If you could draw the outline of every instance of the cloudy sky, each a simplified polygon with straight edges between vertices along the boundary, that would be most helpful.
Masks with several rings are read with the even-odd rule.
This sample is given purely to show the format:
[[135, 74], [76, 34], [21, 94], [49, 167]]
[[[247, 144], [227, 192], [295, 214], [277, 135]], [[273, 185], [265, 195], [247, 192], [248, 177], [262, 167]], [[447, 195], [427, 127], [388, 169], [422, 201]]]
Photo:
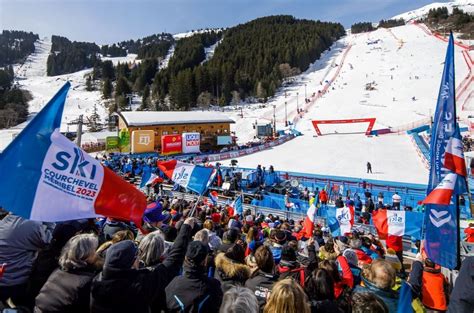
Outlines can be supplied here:
[[281, 14], [289, 14], [299, 18], [340, 22], [346, 27], [357, 21], [379, 21], [433, 2], [429, 0], [0, 0], [0, 25], [2, 29], [11, 29], [33, 31], [43, 37], [53, 34], [62, 35], [77, 41], [93, 41], [100, 44], [106, 44], [129, 39], [135, 39], [159, 32], [177, 33], [207, 27], [228, 27], [251, 20], [258, 17]]

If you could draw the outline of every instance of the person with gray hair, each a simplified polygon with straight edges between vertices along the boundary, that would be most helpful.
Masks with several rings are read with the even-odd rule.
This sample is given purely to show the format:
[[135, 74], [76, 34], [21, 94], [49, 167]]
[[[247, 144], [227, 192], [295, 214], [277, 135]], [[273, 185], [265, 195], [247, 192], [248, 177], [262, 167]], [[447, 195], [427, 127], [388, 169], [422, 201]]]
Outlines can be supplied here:
[[155, 231], [150, 233], [145, 236], [140, 242], [138, 249], [139, 250], [138, 254], [141, 264], [147, 267], [153, 267], [158, 265], [161, 261], [162, 256], [165, 250], [164, 236], [160, 230]]
[[253, 292], [248, 288], [237, 286], [230, 289], [224, 294], [222, 303], [220, 309], [219, 313], [259, 313], [259, 306], [258, 301], [256, 297]]
[[56, 270], [52, 273], [36, 298], [34, 312], [88, 312], [90, 300], [90, 288], [92, 280], [95, 275], [100, 269], [96, 252], [98, 245], [98, 239], [96, 235], [92, 234], [80, 234], [71, 238], [62, 250], [59, 262], [60, 268]]
[[195, 241], [199, 241], [207, 245], [209, 244], [209, 231], [206, 229], [201, 229], [194, 235], [194, 239]]

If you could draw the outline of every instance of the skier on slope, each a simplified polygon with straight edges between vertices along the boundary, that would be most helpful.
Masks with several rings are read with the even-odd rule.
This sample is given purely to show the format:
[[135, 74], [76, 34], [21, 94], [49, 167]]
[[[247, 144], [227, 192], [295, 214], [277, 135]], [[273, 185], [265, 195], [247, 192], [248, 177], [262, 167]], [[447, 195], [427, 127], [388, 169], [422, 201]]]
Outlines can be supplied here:
[[372, 167], [370, 162], [367, 162], [367, 173], [370, 173], [368, 172], [372, 173]]

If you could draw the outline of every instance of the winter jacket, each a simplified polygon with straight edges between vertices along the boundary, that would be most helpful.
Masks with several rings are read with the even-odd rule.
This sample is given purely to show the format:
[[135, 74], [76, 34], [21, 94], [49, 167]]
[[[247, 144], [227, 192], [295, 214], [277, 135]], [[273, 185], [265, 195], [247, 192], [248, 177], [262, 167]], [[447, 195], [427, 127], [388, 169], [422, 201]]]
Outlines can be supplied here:
[[474, 257], [470, 256], [465, 258], [462, 264], [452, 292], [450, 297], [450, 301], [448, 309], [448, 313], [455, 313], [474, 312]]
[[334, 283], [334, 288], [335, 298], [337, 299], [343, 293], [345, 286], [349, 287], [351, 290], [354, 286], [354, 278], [350, 267], [348, 263], [346, 258], [343, 256], [338, 256], [336, 260], [342, 272], [341, 278], [342, 280]]
[[466, 235], [465, 241], [469, 243], [474, 243], [474, 227], [469, 227], [465, 229], [464, 232]]
[[51, 223], [43, 223], [25, 219], [9, 213], [4, 219], [0, 220], [0, 264], [7, 263], [0, 283], [0, 287], [5, 286], [14, 286], [23, 284], [27, 282], [38, 250], [45, 248], [50, 242], [52, 238], [52, 232], [55, 225]]
[[357, 256], [359, 262], [364, 264], [368, 264], [372, 263], [372, 258], [368, 255], [361, 249], [353, 249]]
[[253, 276], [246, 281], [245, 286], [254, 292], [259, 304], [260, 309], [263, 310], [266, 303], [268, 297], [272, 289], [274, 284], [278, 281], [279, 276], [274, 274], [266, 273], [258, 269]]
[[192, 266], [186, 263], [184, 267], [184, 272], [182, 276], [175, 277], [165, 289], [167, 307], [169, 312], [210, 312], [208, 313], [218, 312], [222, 301], [223, 293], [219, 281], [213, 278], [209, 278], [206, 276], [205, 269]]
[[363, 286], [358, 286], [354, 289], [354, 293], [366, 292], [373, 293], [381, 299], [387, 306], [389, 310], [389, 313], [397, 313], [399, 294], [398, 292], [391, 289], [381, 289], [377, 287], [366, 279], [367, 278], [362, 277]]
[[339, 198], [335, 200], [335, 207], [338, 208], [343, 208], [344, 206], [343, 200]]
[[174, 277], [178, 275], [182, 265], [189, 240], [190, 240], [192, 228], [188, 224], [183, 224], [177, 237], [166, 259], [160, 264], [154, 268], [134, 269], [119, 269], [110, 267], [105, 264], [103, 271], [94, 278], [91, 288], [91, 313], [114, 312], [149, 312], [150, 306], [154, 301], [158, 293], [164, 289]]
[[436, 310], [443, 311], [447, 310], [447, 295], [446, 297], [447, 283], [446, 279], [441, 272], [441, 268], [438, 266], [434, 268], [425, 267], [423, 271], [422, 278], [422, 288], [421, 292], [422, 298], [422, 302], [425, 307]]
[[235, 286], [243, 286], [248, 278], [250, 277], [250, 269], [247, 265], [239, 263], [226, 257], [224, 253], [219, 253], [215, 259], [215, 273], [214, 277], [220, 282], [222, 290], [224, 293], [231, 288]]
[[36, 298], [35, 313], [56, 312], [68, 312], [75, 313], [88, 312], [90, 303], [90, 288], [92, 280], [96, 273], [96, 269], [92, 268], [75, 269], [68, 271], [60, 269], [54, 271], [40, 291], [39, 295]]
[[321, 190], [319, 194], [319, 198], [321, 202], [327, 202], [328, 200], [328, 196], [326, 191], [325, 190]]
[[306, 279], [317, 266], [318, 262], [314, 245], [308, 245], [308, 266], [306, 267], [301, 264], [297, 261], [293, 261], [281, 260], [279, 265], [277, 266], [277, 270], [280, 276], [279, 279], [281, 280], [287, 278], [291, 278], [298, 282], [304, 288], [304, 283]]
[[362, 270], [360, 267], [349, 264], [351, 271], [353, 275], [354, 286], [360, 285], [361, 281], [361, 276]]
[[328, 299], [324, 300], [320, 300], [320, 301], [315, 300], [311, 300], [309, 301], [312, 313], [344, 313], [338, 305], [336, 301], [332, 300], [326, 300]]

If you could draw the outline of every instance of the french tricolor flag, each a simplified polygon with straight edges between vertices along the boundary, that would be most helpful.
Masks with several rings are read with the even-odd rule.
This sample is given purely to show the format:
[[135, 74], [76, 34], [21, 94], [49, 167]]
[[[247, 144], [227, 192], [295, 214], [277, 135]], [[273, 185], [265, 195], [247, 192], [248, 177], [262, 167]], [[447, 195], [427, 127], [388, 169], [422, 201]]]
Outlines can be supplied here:
[[301, 239], [301, 237], [311, 238], [313, 235], [314, 227], [314, 223], [316, 211], [316, 207], [313, 203], [309, 208], [307, 212], [307, 215], [303, 223], [303, 228], [300, 232], [299, 235], [300, 235], [298, 239]]
[[409, 235], [414, 237], [417, 239], [421, 239], [421, 226], [423, 222], [423, 213], [403, 211], [393, 210], [388, 210], [380, 209], [372, 213], [372, 221], [377, 230], [380, 239], [386, 239], [387, 235], [400, 236]]
[[458, 137], [459, 135], [457, 131], [454, 136], [450, 138], [446, 146], [444, 158], [444, 167], [455, 173], [464, 177], [468, 176], [467, 175], [467, 171], [464, 157], [462, 140]]
[[332, 208], [327, 210], [327, 222], [333, 236], [338, 236], [343, 235], [347, 233], [350, 233], [354, 224], [354, 218], [355, 214], [353, 205], [347, 207], [332, 209]]
[[0, 182], [0, 206], [14, 213], [27, 219], [50, 222], [54, 222], [101, 216], [105, 216], [134, 222], [140, 227], [146, 201], [144, 194], [76, 146], [59, 132], [66, 96], [70, 86], [69, 81], [59, 91], [0, 155], [0, 167], [2, 171], [2, 178]]
[[445, 205], [449, 205], [456, 185], [457, 174], [453, 173], [448, 173], [442, 180], [435, 189], [433, 189], [423, 201], [423, 204], [432, 204]]
[[212, 191], [209, 193], [209, 197], [213, 205], [216, 206], [217, 204], [218, 199], [218, 195], [217, 191]]
[[176, 160], [172, 160], [168, 161], [158, 161], [157, 164], [159, 169], [169, 178], [174, 182], [179, 185], [183, 187], [192, 191], [196, 192], [201, 195], [207, 190], [208, 183], [213, 173], [215, 173], [214, 169], [210, 167], [199, 166], [183, 162]]

